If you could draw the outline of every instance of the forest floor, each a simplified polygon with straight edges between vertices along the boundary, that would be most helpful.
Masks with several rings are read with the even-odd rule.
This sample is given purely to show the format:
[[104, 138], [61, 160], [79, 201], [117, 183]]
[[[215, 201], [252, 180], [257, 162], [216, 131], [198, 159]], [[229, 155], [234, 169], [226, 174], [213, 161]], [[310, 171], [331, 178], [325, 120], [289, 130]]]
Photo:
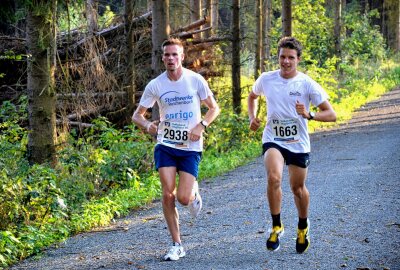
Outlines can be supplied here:
[[318, 132], [311, 135], [312, 152], [307, 185], [311, 195], [310, 215], [311, 227], [311, 246], [305, 254], [296, 254], [295, 247], [297, 216], [285, 169], [283, 184], [283, 203], [282, 218], [286, 231], [281, 240], [281, 248], [275, 252], [266, 251], [265, 243], [271, 223], [265, 196], [266, 189], [264, 168], [261, 155], [249, 163], [219, 177], [204, 180], [199, 184], [204, 204], [202, 212], [197, 220], [192, 221], [187, 209], [179, 206], [182, 239], [187, 255], [177, 262], [165, 262], [161, 260], [171, 242], [163, 217], [160, 200], [155, 202], [123, 219], [118, 220], [110, 226], [74, 236], [67, 241], [45, 251], [42, 256], [29, 258], [11, 268], [16, 269], [111, 269], [295, 269], [400, 269], [400, 88], [384, 94], [380, 99], [367, 104], [356, 112], [350, 122], [330, 130]]

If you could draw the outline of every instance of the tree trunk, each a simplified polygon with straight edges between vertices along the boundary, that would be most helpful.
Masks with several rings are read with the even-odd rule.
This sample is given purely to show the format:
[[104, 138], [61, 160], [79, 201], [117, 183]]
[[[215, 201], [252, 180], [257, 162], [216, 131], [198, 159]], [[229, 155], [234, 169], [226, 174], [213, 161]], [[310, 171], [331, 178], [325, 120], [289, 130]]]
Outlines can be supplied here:
[[382, 32], [383, 20], [383, 15], [384, 5], [384, 1], [380, 0], [369, 0], [370, 9], [372, 10], [376, 9], [378, 11], [379, 15], [378, 17], [372, 17], [371, 20], [372, 25], [378, 25], [381, 33], [384, 33]]
[[270, 60], [271, 53], [270, 48], [271, 48], [270, 43], [270, 32], [271, 28], [272, 12], [272, 0], [263, 0], [263, 32], [262, 30], [263, 38], [262, 60], [262, 62], [263, 62], [261, 66], [261, 71], [264, 72], [267, 70], [267, 67]]
[[241, 89], [240, 66], [240, 18], [239, 14], [240, 8], [240, 0], [233, 0], [232, 3], [232, 90], [233, 106], [233, 110], [235, 114], [240, 115], [241, 111]]
[[218, 11], [218, 0], [211, 0], [211, 18], [212, 34], [215, 35], [217, 34], [218, 30], [218, 22], [219, 18]]
[[283, 36], [291, 36], [292, 34], [292, 17], [291, 0], [282, 0], [282, 26]]
[[126, 74], [126, 80], [125, 85], [127, 85], [126, 92], [127, 90], [127, 99], [128, 97], [127, 103], [126, 110], [127, 108], [126, 114], [127, 119], [132, 115], [136, 101], [135, 98], [136, 87], [135, 80], [135, 74], [134, 51], [134, 36], [132, 27], [133, 25], [132, 21], [134, 17], [134, 6], [135, 0], [125, 0], [125, 26], [126, 48], [126, 59], [127, 63]]
[[383, 29], [384, 36], [387, 40], [389, 48], [396, 52], [400, 52], [400, 28], [399, 30], [400, 24], [400, 2], [397, 0], [384, 0], [384, 13], [385, 23]]
[[169, 0], [153, 0], [152, 12], [153, 16], [152, 25], [152, 65], [153, 77], [158, 76], [162, 71], [164, 67], [162, 61], [162, 51], [161, 46], [164, 40], [168, 38], [170, 33], [169, 20]]
[[[56, 166], [56, 117], [55, 110], [56, 106], [55, 83], [55, 76], [54, 78], [55, 66], [56, 38], [55, 28], [56, 16], [56, 6], [57, 2], [53, 0], [45, 10], [43, 6], [33, 5], [28, 8], [27, 19], [27, 45], [29, 58], [28, 59], [28, 77], [27, 81], [29, 124], [30, 132], [28, 136], [28, 159], [31, 164], [39, 163], [37, 164], [49, 163]], [[51, 20], [49, 20], [49, 16], [45, 13], [51, 14]]]
[[[201, 16], [201, 0], [190, 0], [190, 14], [191, 22], [194, 22], [199, 20]], [[201, 36], [201, 34], [195, 34], [194, 37], [195, 39], [199, 39]]]
[[204, 26], [204, 28], [208, 28], [210, 29], [202, 33], [202, 38], [208, 38], [210, 37], [212, 33], [211, 24], [211, 14], [212, 4], [212, 0], [205, 0], [204, 2], [204, 6], [205, 12], [204, 17], [205, 15], [208, 19], [207, 23]]
[[97, 20], [98, 8], [98, 0], [87, 0], [86, 3], [86, 15], [88, 26], [88, 31], [89, 35], [93, 35], [94, 33], [98, 31], [98, 24]]
[[255, 1], [256, 15], [256, 30], [255, 47], [255, 51], [254, 72], [254, 79], [256, 80], [260, 74], [261, 66], [261, 60], [262, 40], [262, 17], [261, 13], [262, 7], [262, 0], [257, 0]]
[[334, 37], [335, 49], [335, 54], [336, 56], [339, 60], [336, 65], [336, 69], [340, 68], [339, 67], [340, 62], [341, 58], [341, 38], [342, 18], [342, 10], [341, 1], [334, 1], [335, 17]]
[[[153, 0], [152, 9], [153, 18], [152, 23], [152, 71], [153, 77], [158, 76], [162, 72], [164, 67], [162, 61], [162, 51], [161, 46], [164, 40], [168, 38], [170, 33], [169, 18], [169, 0]], [[157, 105], [154, 105], [152, 112], [152, 120], [159, 120], [159, 109]]]
[[[345, 17], [347, 14], [347, 2], [349, 1], [345, 0], [341, 0], [342, 10], [342, 17]], [[348, 28], [347, 29], [345, 24], [343, 24], [342, 28], [343, 33], [343, 37], [345, 38], [351, 35], [351, 34]]]

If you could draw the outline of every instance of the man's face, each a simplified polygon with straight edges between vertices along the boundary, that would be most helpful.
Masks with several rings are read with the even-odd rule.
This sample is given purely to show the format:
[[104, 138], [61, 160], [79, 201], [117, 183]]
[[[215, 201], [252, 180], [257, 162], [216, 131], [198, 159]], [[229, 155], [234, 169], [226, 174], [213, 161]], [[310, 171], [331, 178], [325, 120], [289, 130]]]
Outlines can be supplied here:
[[168, 71], [174, 71], [182, 67], [182, 62], [184, 58], [183, 49], [183, 48], [177, 45], [168, 45], [164, 47], [162, 59], [167, 70]]
[[285, 48], [281, 48], [279, 53], [279, 57], [280, 75], [284, 78], [288, 79], [289, 78], [293, 78], [297, 73], [297, 66], [300, 61], [300, 57], [297, 56], [297, 51], [294, 49]]

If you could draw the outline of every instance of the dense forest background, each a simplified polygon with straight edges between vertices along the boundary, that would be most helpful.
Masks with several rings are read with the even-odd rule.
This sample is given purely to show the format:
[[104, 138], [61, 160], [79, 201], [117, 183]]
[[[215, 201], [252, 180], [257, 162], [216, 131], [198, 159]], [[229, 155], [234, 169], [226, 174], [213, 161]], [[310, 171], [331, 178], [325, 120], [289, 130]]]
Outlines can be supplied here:
[[[300, 68], [320, 83], [329, 94], [340, 123], [347, 121], [355, 109], [400, 84], [399, 50], [400, 46], [400, 5], [398, 0], [219, 0], [152, 0], [112, 0], [48, 1], [2, 0], [0, 9], [0, 267], [5, 267], [73, 234], [107, 224], [114, 219], [158, 197], [160, 193], [160, 185], [153, 167], [152, 152], [153, 140], [131, 124], [130, 118], [148, 81], [163, 71], [160, 44], [170, 35], [185, 41], [185, 66], [203, 75], [208, 81], [222, 110], [221, 115], [207, 132], [205, 149], [199, 180], [226, 172], [260, 154], [260, 133], [250, 133], [248, 127], [246, 98], [255, 79], [263, 72], [277, 68], [277, 42], [281, 36], [294, 35], [305, 45]], [[311, 131], [333, 125], [313, 122], [309, 125]], [[265, 105], [260, 101], [259, 116], [266, 115]], [[156, 107], [147, 117], [158, 118]]]

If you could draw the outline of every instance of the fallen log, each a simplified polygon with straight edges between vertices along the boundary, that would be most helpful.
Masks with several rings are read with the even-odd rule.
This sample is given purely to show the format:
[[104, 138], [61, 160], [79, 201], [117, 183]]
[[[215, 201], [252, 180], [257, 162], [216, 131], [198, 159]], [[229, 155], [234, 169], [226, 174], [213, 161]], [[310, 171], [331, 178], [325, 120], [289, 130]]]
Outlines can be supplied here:
[[209, 30], [213, 28], [211, 27], [206, 27], [201, 29], [189, 32], [185, 32], [177, 33], [176, 35], [172, 35], [170, 36], [176, 37], [182, 39], [189, 39], [193, 38], [194, 35], [198, 33], [204, 32]]
[[56, 124], [60, 126], [63, 125], [67, 124], [69, 126], [75, 126], [81, 128], [89, 128], [93, 126], [93, 124], [86, 123], [74, 121], [68, 121], [56, 120]]
[[60, 100], [70, 99], [79, 98], [98, 98], [114, 96], [125, 96], [127, 93], [124, 91], [118, 91], [114, 92], [110, 91], [111, 92], [99, 92], [93, 93], [95, 92], [77, 93], [61, 93], [57, 94], [57, 99]]
[[188, 25], [183, 27], [181, 27], [173, 31], [171, 35], [182, 32], [186, 32], [193, 29], [197, 28], [209, 22], [209, 18], [205, 16], [202, 19], [195, 21]]
[[24, 38], [15, 37], [7, 36], [0, 36], [0, 40], [15, 41], [19, 41], [26, 42], [26, 39]]
[[213, 43], [225, 41], [231, 41], [231, 37], [227, 36], [223, 36], [225, 37], [211, 37], [202, 39], [190, 40], [185, 42], [187, 46], [196, 45], [206, 43]]
[[204, 69], [199, 71], [198, 72], [198, 73], [207, 79], [207, 78], [214, 77], [222, 77], [224, 76], [224, 72], [222, 71], [213, 71]]

